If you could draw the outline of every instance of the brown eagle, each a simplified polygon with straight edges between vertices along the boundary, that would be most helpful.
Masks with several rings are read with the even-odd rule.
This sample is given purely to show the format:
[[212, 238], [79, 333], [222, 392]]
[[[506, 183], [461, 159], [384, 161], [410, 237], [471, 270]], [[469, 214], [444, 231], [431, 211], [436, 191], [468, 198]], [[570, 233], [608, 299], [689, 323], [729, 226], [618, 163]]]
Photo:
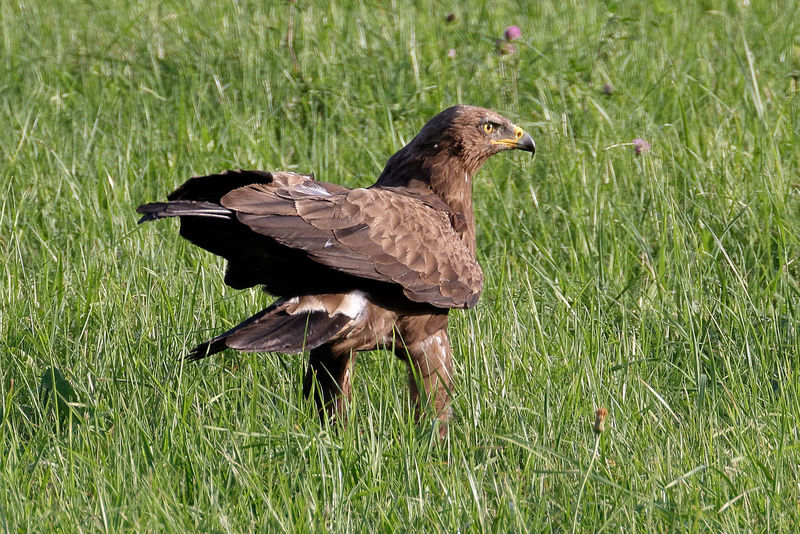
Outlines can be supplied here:
[[449, 309], [474, 307], [482, 291], [483, 275], [475, 256], [476, 244], [471, 179], [487, 158], [506, 149], [519, 149], [533, 153], [536, 147], [531, 136], [502, 116], [487, 109], [461, 105], [448, 108], [431, 119], [410, 143], [391, 157], [374, 186], [352, 189], [291, 172], [235, 171], [191, 178], [167, 197], [169, 201], [140, 205], [141, 222], [168, 217], [180, 217], [180, 236], [228, 261], [224, 282], [237, 290], [259, 285], [278, 298], [273, 304], [226, 332], [194, 348], [187, 357], [197, 360], [228, 348], [244, 351], [292, 353], [311, 352], [302, 391], [307, 398], [313, 393], [321, 418], [342, 418], [350, 395], [352, 369], [356, 352], [387, 347], [408, 363], [410, 391], [419, 417], [429, 401], [444, 436], [450, 414], [452, 356], [447, 331]]

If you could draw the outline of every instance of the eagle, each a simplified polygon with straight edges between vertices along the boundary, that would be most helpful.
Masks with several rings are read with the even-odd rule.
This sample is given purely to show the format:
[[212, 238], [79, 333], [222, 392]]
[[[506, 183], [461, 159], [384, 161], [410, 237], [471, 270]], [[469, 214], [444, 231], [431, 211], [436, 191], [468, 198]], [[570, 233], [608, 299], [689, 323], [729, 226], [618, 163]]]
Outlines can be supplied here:
[[352, 189], [293, 172], [238, 170], [191, 178], [167, 196], [168, 201], [139, 205], [140, 223], [168, 217], [180, 218], [180, 235], [196, 245], [227, 260], [224, 282], [237, 290], [259, 286], [278, 299], [245, 321], [192, 349], [186, 357], [194, 361], [228, 349], [253, 352], [309, 353], [302, 391], [306, 398], [313, 396], [321, 421], [343, 419], [350, 397], [353, 368], [356, 352], [387, 348], [407, 363], [411, 398], [417, 419], [428, 412], [437, 420], [440, 436], [446, 435], [451, 412], [452, 353], [447, 330], [450, 309], [475, 307], [483, 288], [483, 275], [476, 257], [476, 233], [472, 194], [473, 177], [489, 156], [512, 149], [535, 153], [533, 137], [498, 113], [480, 107], [457, 105], [435, 115], [407, 145], [391, 156], [376, 182], [370, 187]]

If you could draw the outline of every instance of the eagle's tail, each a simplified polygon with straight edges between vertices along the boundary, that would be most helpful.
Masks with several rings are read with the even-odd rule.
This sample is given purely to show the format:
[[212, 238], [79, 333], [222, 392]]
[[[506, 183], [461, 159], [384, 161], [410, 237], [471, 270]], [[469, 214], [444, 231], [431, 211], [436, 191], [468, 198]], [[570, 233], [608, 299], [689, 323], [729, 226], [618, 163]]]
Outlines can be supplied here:
[[[331, 311], [321, 306], [314, 306], [320, 299], [316, 297], [297, 297], [290, 299], [281, 299], [230, 330], [193, 348], [185, 358], [192, 360], [198, 360], [217, 353], [227, 348], [249, 352], [277, 352], [291, 354], [307, 351], [319, 347], [346, 329], [354, 319], [350, 314], [336, 310]], [[311, 304], [302, 301], [313, 299]], [[329, 295], [334, 298], [340, 295]]]
[[155, 202], [141, 205], [135, 210], [143, 215], [137, 223], [141, 223], [153, 220], [170, 217], [195, 216], [200, 217], [230, 220], [234, 218], [233, 212], [216, 203], [204, 201], [180, 200], [165, 202]]

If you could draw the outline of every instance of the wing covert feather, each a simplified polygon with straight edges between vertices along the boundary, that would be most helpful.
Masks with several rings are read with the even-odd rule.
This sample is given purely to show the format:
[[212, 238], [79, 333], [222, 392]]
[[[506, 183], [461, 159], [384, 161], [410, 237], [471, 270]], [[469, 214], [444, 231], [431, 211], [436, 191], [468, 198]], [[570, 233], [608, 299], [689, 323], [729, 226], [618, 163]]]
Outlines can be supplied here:
[[341, 188], [327, 189], [328, 184], [308, 181], [295, 186], [276, 187], [265, 184], [252, 184], [232, 191], [221, 199], [223, 206], [236, 212], [237, 218], [256, 232], [270, 237], [283, 245], [304, 251], [317, 262], [346, 273], [360, 277], [399, 284], [410, 300], [445, 308], [475, 306], [482, 289], [483, 275], [476, 260], [452, 228], [446, 214], [414, 198], [378, 188], [349, 190]]

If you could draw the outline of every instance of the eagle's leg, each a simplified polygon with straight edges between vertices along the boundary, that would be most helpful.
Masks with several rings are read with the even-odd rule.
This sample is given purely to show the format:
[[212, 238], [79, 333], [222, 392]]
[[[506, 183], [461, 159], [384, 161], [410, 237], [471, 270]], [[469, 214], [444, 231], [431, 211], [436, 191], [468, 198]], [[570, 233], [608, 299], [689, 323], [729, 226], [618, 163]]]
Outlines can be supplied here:
[[440, 421], [439, 428], [440, 437], [446, 436], [448, 428], [448, 422], [452, 413], [451, 403], [452, 361], [452, 353], [447, 332], [443, 329], [419, 341], [410, 344], [405, 347], [408, 356], [409, 382], [411, 400], [415, 407], [417, 421], [425, 414], [426, 410], [433, 409], [436, 419]]
[[352, 369], [355, 357], [353, 352], [335, 353], [328, 346], [324, 345], [310, 351], [309, 361], [303, 384], [303, 392], [305, 399], [313, 394], [319, 412], [320, 420], [324, 423], [326, 419], [332, 423], [337, 420], [342, 421], [346, 418], [346, 406], [350, 399]]

